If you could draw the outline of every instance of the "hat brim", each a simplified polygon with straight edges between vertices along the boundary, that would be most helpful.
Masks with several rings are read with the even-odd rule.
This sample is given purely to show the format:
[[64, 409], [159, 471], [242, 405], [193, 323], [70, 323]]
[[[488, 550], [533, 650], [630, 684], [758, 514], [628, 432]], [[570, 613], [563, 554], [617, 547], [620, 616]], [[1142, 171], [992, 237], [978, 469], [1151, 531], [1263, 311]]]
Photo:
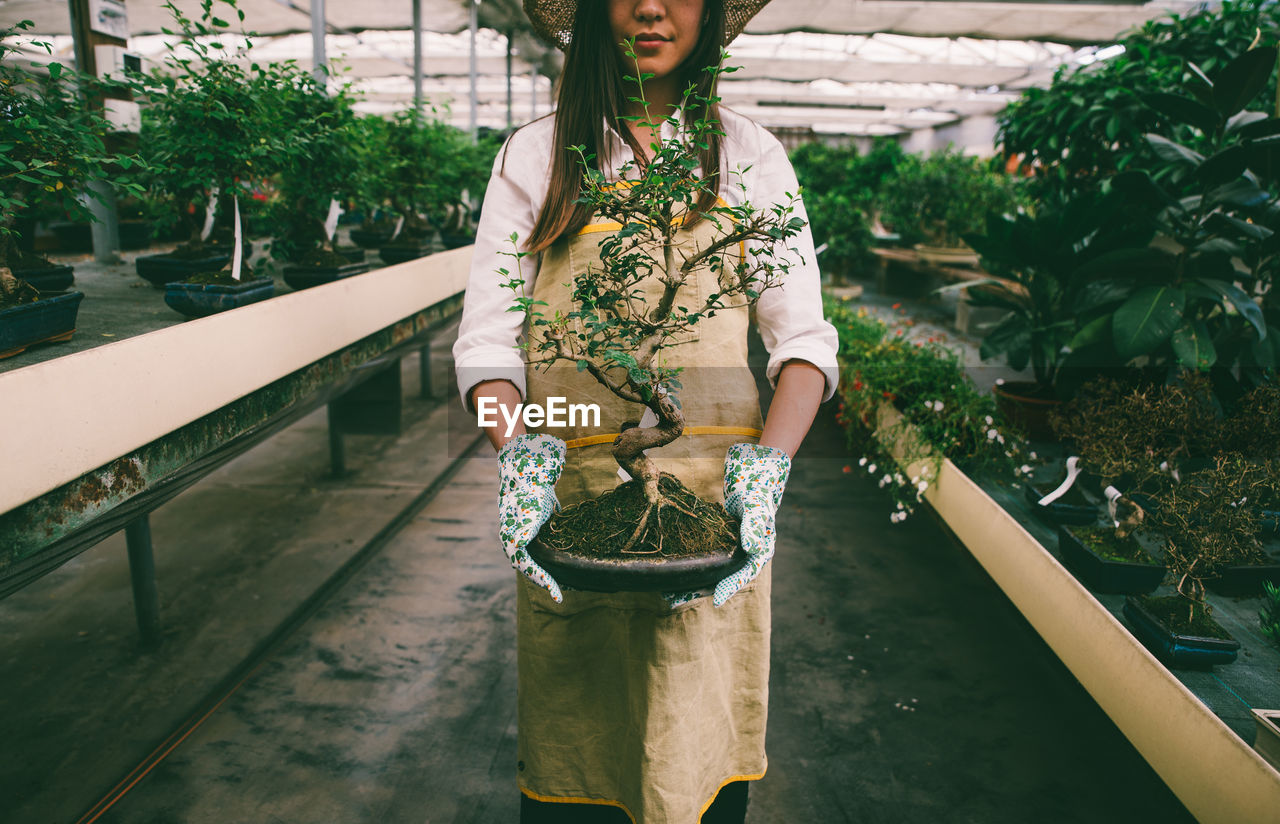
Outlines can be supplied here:
[[[538, 35], [561, 50], [565, 49], [570, 41], [579, 0], [523, 0], [524, 9]], [[724, 46], [728, 44], [742, 32], [749, 21], [770, 0], [724, 0], [725, 16], [725, 33]]]

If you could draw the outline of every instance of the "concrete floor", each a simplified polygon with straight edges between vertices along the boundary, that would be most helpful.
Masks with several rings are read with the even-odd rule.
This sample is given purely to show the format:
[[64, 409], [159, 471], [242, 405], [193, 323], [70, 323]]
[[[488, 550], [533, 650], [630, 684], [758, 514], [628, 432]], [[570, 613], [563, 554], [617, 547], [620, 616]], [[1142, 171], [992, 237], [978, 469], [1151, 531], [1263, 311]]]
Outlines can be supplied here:
[[[472, 438], [470, 423], [452, 399], [444, 405], [415, 400], [417, 364], [406, 362], [406, 432], [395, 438], [350, 438], [347, 477], [329, 478], [323, 415], [312, 416], [236, 460], [152, 515], [166, 636], [161, 650], [137, 651], [122, 535], [118, 535], [1, 603], [0, 792], [6, 822], [399, 822], [515, 822], [514, 576], [495, 546], [496, 463], [485, 446], [307, 621], [282, 637], [276, 630], [322, 584], [404, 510]], [[750, 822], [1180, 822], [1191, 818], [963, 549], [925, 516], [891, 527], [884, 500], [860, 472], [847, 474], [841, 435], [824, 414], [798, 457], [783, 505], [775, 570], [775, 612], [768, 776], [752, 789]], [[197, 709], [218, 706], [112, 806], [83, 817]], [[251, 673], [226, 681], [257, 647], [275, 640]]]

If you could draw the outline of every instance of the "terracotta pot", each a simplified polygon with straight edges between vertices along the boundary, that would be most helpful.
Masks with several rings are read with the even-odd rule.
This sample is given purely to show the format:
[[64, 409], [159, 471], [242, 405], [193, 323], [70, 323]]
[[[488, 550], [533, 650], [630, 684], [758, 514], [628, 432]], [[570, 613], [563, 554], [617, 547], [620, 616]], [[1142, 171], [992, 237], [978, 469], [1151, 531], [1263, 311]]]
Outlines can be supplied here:
[[994, 385], [993, 390], [998, 408], [1006, 420], [1018, 427], [1032, 440], [1047, 441], [1054, 441], [1058, 439], [1049, 424], [1048, 414], [1061, 406], [1062, 401], [1054, 397], [1046, 397], [1046, 391], [1034, 382], [1006, 382]]

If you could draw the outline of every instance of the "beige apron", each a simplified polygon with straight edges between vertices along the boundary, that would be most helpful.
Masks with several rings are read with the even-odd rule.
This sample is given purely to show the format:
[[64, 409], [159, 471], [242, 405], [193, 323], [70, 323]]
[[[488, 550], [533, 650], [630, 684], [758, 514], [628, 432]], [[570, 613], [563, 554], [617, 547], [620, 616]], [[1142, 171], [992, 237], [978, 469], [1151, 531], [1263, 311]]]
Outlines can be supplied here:
[[[760, 778], [764, 775], [770, 628], [770, 566], [718, 610], [706, 597], [672, 610], [660, 593], [594, 593], [568, 590], [559, 606], [544, 591], [518, 575], [519, 785], [525, 794], [537, 800], [611, 805], [622, 809], [638, 824], [694, 824], [727, 782]], [[671, 444], [648, 452], [662, 470], [675, 474], [700, 496], [723, 501], [723, 459], [730, 444], [758, 439], [761, 418], [755, 382], [747, 366], [748, 309], [738, 307], [701, 320], [691, 337], [665, 352], [667, 365], [688, 367], [681, 377], [686, 434]], [[559, 395], [572, 403], [598, 403], [602, 410], [599, 428], [584, 425], [542, 430], [569, 441], [565, 467], [556, 489], [563, 506], [597, 495], [622, 482], [610, 447], [624, 420], [639, 420], [645, 408], [618, 399], [586, 373], [570, 366], [528, 371], [528, 403]], [[571, 310], [571, 277], [597, 261], [600, 232], [618, 231], [618, 224], [593, 224], [576, 237], [562, 240], [546, 250], [533, 293], [547, 316]], [[676, 304], [694, 308], [717, 289], [715, 274], [704, 268], [681, 289]], [[708, 244], [718, 231], [708, 220], [681, 234], [686, 250]], [[662, 288], [652, 276], [643, 285], [651, 306]]]

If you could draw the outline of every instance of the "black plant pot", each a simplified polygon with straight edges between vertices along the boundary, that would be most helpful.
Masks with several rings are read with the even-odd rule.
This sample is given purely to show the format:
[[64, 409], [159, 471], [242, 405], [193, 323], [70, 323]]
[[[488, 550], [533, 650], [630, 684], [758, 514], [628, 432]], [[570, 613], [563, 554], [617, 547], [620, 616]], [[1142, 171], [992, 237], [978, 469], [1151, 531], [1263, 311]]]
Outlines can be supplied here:
[[1124, 603], [1123, 613], [1133, 629], [1135, 637], [1168, 665], [1174, 667], [1204, 668], [1219, 664], [1227, 664], [1235, 661], [1240, 647], [1239, 641], [1182, 635], [1171, 632], [1135, 600], [1130, 596]]
[[535, 540], [528, 548], [530, 556], [538, 563], [560, 584], [582, 590], [601, 592], [676, 592], [713, 588], [720, 580], [744, 567], [750, 558], [739, 546], [734, 552], [722, 551], [689, 558], [663, 559], [646, 556], [626, 559], [602, 558], [566, 551], [548, 549]]
[[120, 221], [118, 225], [121, 248], [125, 250], [143, 249], [149, 247], [155, 232], [155, 225], [152, 221], [132, 220]]
[[342, 257], [346, 258], [350, 263], [362, 263], [366, 260], [367, 254], [365, 249], [357, 246], [344, 246], [335, 248], [335, 253]]
[[1263, 591], [1264, 582], [1269, 582], [1273, 585], [1280, 585], [1280, 562], [1273, 557], [1269, 562], [1255, 565], [1240, 565], [1221, 568], [1215, 578], [1205, 580], [1205, 587], [1218, 594], [1234, 597], [1246, 597], [1260, 595]]
[[299, 290], [324, 284], [369, 271], [370, 267], [368, 263], [351, 263], [338, 267], [324, 267], [296, 265], [284, 267], [283, 276], [286, 283], [294, 289]]
[[461, 235], [449, 234], [441, 232], [441, 238], [442, 244], [448, 249], [454, 249], [473, 244], [475, 240], [474, 235]]
[[272, 297], [274, 293], [274, 282], [268, 278], [261, 278], [236, 285], [208, 284], [174, 282], [167, 285], [164, 300], [171, 308], [188, 317], [202, 317], [257, 302]]
[[1098, 506], [1073, 503], [1064, 503], [1061, 498], [1045, 506], [1039, 505], [1039, 500], [1054, 490], [1057, 486], [1041, 485], [1029, 481], [1024, 486], [1024, 495], [1033, 513], [1045, 520], [1055, 524], [1088, 525], [1096, 523], [1103, 509]]
[[351, 230], [350, 237], [353, 243], [364, 249], [376, 249], [386, 244], [392, 236], [393, 229], [389, 227], [381, 230], [373, 230], [357, 228]]
[[35, 302], [0, 310], [0, 358], [16, 355], [33, 345], [49, 342], [58, 342], [70, 340], [75, 330], [77, 313], [84, 294], [77, 291], [65, 294], [43, 298]]
[[1060, 525], [1058, 529], [1058, 546], [1064, 562], [1086, 586], [1098, 593], [1133, 594], [1148, 593], [1157, 588], [1166, 574], [1166, 568], [1162, 565], [1117, 561], [1101, 557], [1079, 538], [1072, 530]]
[[393, 265], [413, 260], [430, 255], [433, 251], [432, 247], [427, 241], [411, 245], [400, 244], [385, 246], [380, 249], [379, 255], [382, 260], [389, 265]]
[[54, 264], [46, 267], [21, 269], [13, 269], [14, 276], [29, 283], [41, 293], [49, 293], [65, 291], [74, 283], [73, 267], [69, 265], [58, 265]]
[[89, 223], [71, 222], [51, 223], [49, 227], [56, 239], [58, 249], [63, 252], [88, 252], [93, 250], [92, 231]]
[[138, 274], [158, 288], [164, 288], [166, 284], [179, 281], [196, 274], [220, 271], [230, 263], [232, 258], [231, 249], [215, 248], [202, 258], [189, 258], [177, 257], [171, 254], [141, 255], [135, 261], [135, 267]]

